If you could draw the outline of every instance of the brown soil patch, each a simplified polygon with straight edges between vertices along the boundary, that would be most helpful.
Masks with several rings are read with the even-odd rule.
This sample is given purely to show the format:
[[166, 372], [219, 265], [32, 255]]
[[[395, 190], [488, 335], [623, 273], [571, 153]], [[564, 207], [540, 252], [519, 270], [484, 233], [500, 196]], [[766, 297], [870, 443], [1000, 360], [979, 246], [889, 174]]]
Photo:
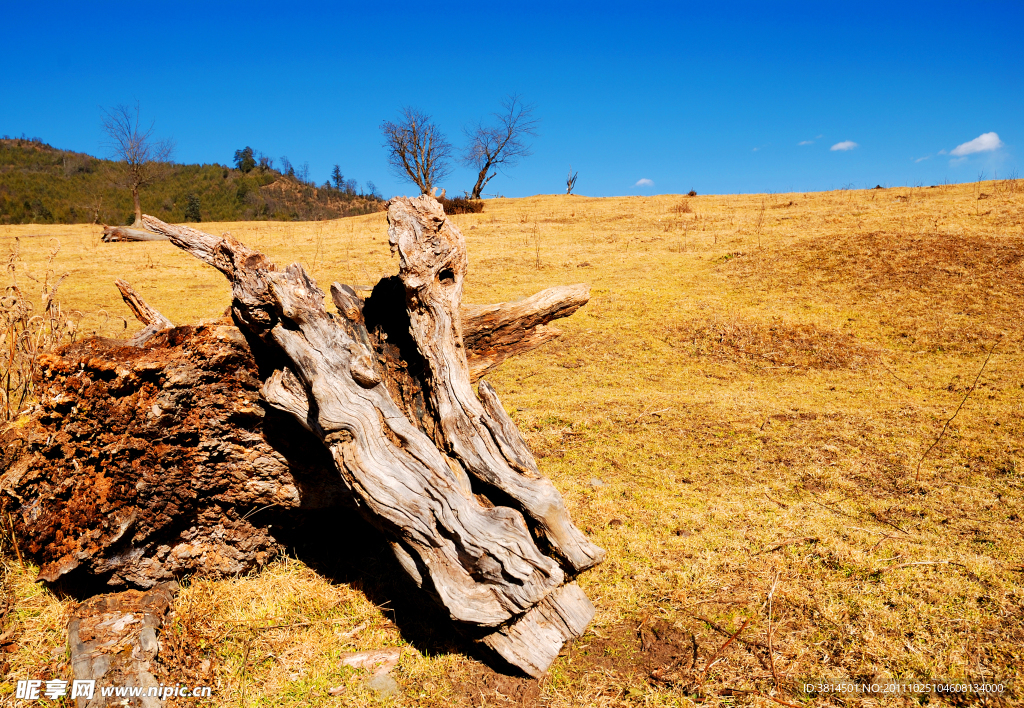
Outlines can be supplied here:
[[872, 350], [860, 344], [854, 336], [817, 325], [787, 322], [779, 319], [769, 322], [735, 319], [727, 320], [714, 318], [709, 320], [690, 320], [671, 328], [669, 337], [684, 345], [691, 345], [693, 355], [743, 361], [754, 364], [797, 369], [820, 369], [827, 370], [856, 368], [872, 360], [875, 355]]
[[787, 291], [797, 297], [823, 300], [871, 312], [891, 337], [917, 349], [974, 352], [987, 348], [997, 337], [1003, 337], [1002, 351], [1021, 351], [1022, 338], [1019, 322], [1019, 304], [1024, 298], [1024, 238], [1017, 236], [964, 236], [948, 234], [873, 232], [804, 239], [777, 249], [757, 252], [723, 263], [721, 270], [761, 289]]
[[512, 706], [524, 708], [534, 708], [542, 705], [541, 701], [542, 691], [540, 683], [536, 680], [501, 674], [481, 664], [477, 664], [469, 675], [460, 679], [455, 687], [455, 705], [461, 706], [484, 707]]
[[707, 690], [705, 684], [713, 672], [716, 684], [749, 685], [752, 680], [770, 680], [766, 646], [750, 632], [742, 632], [726, 647], [729, 638], [743, 625], [744, 619], [714, 621], [701, 614], [713, 613], [715, 605], [727, 613], [736, 603], [727, 599], [701, 605], [701, 610], [679, 617], [676, 621], [647, 619], [623, 623], [612, 628], [607, 636], [583, 637], [574, 648], [571, 669], [574, 680], [582, 684], [597, 681], [593, 689], [597, 695], [614, 699], [639, 700], [645, 691], [642, 687], [698, 697]]
[[579, 670], [590, 671], [597, 669], [614, 672], [623, 678], [638, 675], [649, 676], [651, 672], [673, 665], [692, 668], [694, 638], [692, 634], [683, 632], [665, 620], [644, 620], [640, 622], [623, 623], [612, 628], [607, 636], [595, 632], [593, 636], [579, 640], [573, 650], [576, 659], [573, 663]]

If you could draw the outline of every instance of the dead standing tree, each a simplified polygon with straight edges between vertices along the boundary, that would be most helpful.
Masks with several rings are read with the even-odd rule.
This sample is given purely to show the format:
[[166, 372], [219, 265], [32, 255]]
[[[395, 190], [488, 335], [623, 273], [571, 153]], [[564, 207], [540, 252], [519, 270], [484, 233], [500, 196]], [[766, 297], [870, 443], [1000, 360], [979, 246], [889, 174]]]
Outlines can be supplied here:
[[380, 127], [385, 139], [384, 146], [388, 153], [389, 164], [396, 175], [411, 180], [420, 190], [421, 194], [433, 194], [438, 183], [451, 172], [450, 162], [452, 147], [430, 116], [415, 108], [405, 107], [400, 112], [400, 119], [396, 124], [385, 120]]
[[[382, 280], [365, 302], [346, 286], [331, 287], [338, 316], [325, 311], [322, 293], [298, 265], [282, 270], [240, 243], [144, 217], [147, 226], [226, 274], [233, 287], [233, 317], [246, 336], [223, 324], [164, 329], [131, 346], [101, 340], [86, 342], [48, 362], [40, 411], [18, 445], [8, 445], [0, 497], [29, 553], [43, 561], [41, 575], [49, 581], [83, 570], [145, 587], [185, 572], [234, 575], [273, 556], [272, 530], [284, 513], [346, 500], [387, 537], [402, 568], [464, 627], [510, 662], [535, 676], [544, 672], [566, 639], [580, 635], [595, 610], [570, 577], [602, 560], [604, 554], [570, 522], [559, 492], [539, 472], [528, 448], [489, 384], [473, 392], [470, 381], [503, 358], [557, 335], [546, 323], [575, 310], [588, 299], [585, 287], [554, 288], [512, 305], [469, 307], [460, 303], [466, 260], [464, 239], [434, 200], [427, 196], [389, 203], [390, 241], [401, 257], [400, 275]], [[145, 323], [168, 324], [123, 282], [122, 292]], [[261, 521], [248, 511], [268, 500], [277, 511]]]
[[167, 162], [173, 150], [173, 142], [169, 140], [156, 141], [153, 137], [153, 123], [146, 129], [140, 124], [140, 106], [136, 103], [134, 107], [122, 104], [104, 112], [103, 129], [109, 139], [107, 145], [120, 166], [123, 184], [131, 192], [135, 214], [134, 226], [142, 228], [142, 212], [139, 192], [142, 188], [150, 184], [158, 177], [161, 165]]
[[532, 155], [530, 147], [526, 140], [527, 136], [535, 136], [538, 122], [533, 116], [534, 106], [523, 104], [519, 96], [514, 94], [503, 100], [501, 111], [493, 115], [498, 124], [486, 126], [478, 123], [474, 128], [465, 130], [468, 141], [462, 160], [463, 164], [478, 171], [478, 178], [468, 198], [480, 199], [485, 186], [500, 171], [515, 166], [520, 159]]

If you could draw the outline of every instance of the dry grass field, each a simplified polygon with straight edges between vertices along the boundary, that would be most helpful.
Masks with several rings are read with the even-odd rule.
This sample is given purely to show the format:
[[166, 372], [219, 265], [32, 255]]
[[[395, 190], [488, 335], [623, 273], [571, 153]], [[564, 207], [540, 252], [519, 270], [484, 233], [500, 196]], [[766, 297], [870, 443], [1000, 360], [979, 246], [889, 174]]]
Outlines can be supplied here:
[[[401, 584], [379, 545], [359, 543], [327, 524], [319, 551], [296, 551], [254, 575], [227, 581], [186, 580], [167, 643], [172, 678], [213, 685], [216, 706], [480, 706], [901, 705], [919, 702], [908, 697], [807, 695], [804, 679], [1016, 679], [1015, 693], [983, 702], [1011, 706], [1024, 695], [1024, 182], [1001, 182], [802, 194], [629, 198], [552, 196], [488, 201], [484, 213], [454, 217], [469, 243], [468, 303], [516, 299], [551, 285], [586, 282], [593, 288], [590, 304], [562, 323], [562, 339], [507, 363], [489, 377], [581, 527], [610, 552], [605, 563], [579, 579], [599, 610], [588, 634], [566, 649], [541, 683], [495, 673]], [[71, 273], [59, 290], [65, 309], [80, 311], [80, 335], [118, 336], [139, 329], [112, 284], [121, 276], [174, 322], [218, 317], [230, 303], [224, 277], [165, 243], [102, 244], [97, 227], [0, 227], [0, 251], [20, 245], [19, 279], [39, 274], [58, 239], [55, 271]], [[301, 261], [322, 286], [333, 281], [367, 285], [398, 270], [389, 252], [383, 213], [329, 222], [202, 224], [205, 230], [230, 233], [281, 263]], [[34, 570], [7, 553], [5, 563], [16, 594], [7, 696], [14, 678], [69, 676], [61, 623], [70, 605], [34, 582]], [[407, 646], [396, 671], [400, 694], [382, 696], [367, 688], [365, 675], [339, 664], [340, 651]], [[979, 705], [978, 696], [950, 700], [931, 697], [931, 704]]]

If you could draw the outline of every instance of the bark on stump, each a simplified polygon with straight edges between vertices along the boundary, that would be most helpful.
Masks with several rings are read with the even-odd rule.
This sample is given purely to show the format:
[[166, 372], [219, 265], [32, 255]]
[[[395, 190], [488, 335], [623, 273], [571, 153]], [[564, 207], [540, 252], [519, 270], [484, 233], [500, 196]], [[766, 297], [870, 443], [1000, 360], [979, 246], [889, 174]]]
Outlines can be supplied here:
[[146, 226], [226, 274], [232, 285], [234, 327], [220, 322], [173, 328], [122, 282], [119, 287], [148, 330], [134, 345], [100, 340], [87, 341], [41, 362], [45, 377], [39, 413], [5, 447], [2, 506], [16, 512], [15, 524], [33, 557], [44, 559], [41, 576], [51, 581], [70, 573], [145, 587], [186, 572], [229, 575], [265, 561], [276, 551], [271, 527], [310, 507], [348, 504], [385, 534], [404, 570], [459, 623], [514, 665], [535, 676], [545, 671], [565, 641], [582, 633], [595, 610], [571, 577], [604, 558], [572, 523], [554, 486], [539, 473], [529, 449], [486, 381], [475, 394], [469, 382], [507, 357], [558, 335], [547, 323], [586, 303], [586, 288], [552, 289], [519, 303], [501, 306], [462, 306], [466, 259], [464, 239], [430, 196], [389, 202], [390, 240], [402, 259], [399, 276], [382, 280], [365, 301], [344, 285], [330, 288], [339, 315], [326, 312], [323, 293], [298, 265], [282, 270], [239, 242], [145, 217]]

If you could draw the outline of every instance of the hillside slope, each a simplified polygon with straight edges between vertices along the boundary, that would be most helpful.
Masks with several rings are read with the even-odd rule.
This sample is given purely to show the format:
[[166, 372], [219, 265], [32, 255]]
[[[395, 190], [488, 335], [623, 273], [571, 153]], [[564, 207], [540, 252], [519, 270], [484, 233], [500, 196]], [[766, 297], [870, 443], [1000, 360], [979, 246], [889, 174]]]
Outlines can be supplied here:
[[[932, 696], [929, 705], [1021, 705], [1024, 670], [1024, 402], [1024, 179], [958, 185], [812, 193], [594, 198], [564, 195], [487, 200], [486, 212], [451, 216], [466, 238], [470, 264], [463, 297], [469, 304], [512, 301], [555, 284], [589, 283], [591, 302], [558, 325], [564, 335], [534, 352], [509, 360], [487, 378], [582, 529], [609, 553], [607, 561], [578, 579], [598, 610], [595, 622], [540, 682], [493, 672], [404, 580], [388, 544], [345, 518], [326, 517], [311, 524], [286, 557], [257, 573], [228, 580], [189, 579], [176, 602], [166, 667], [175, 680], [217, 687], [209, 706], [374, 706], [550, 708], [719, 706], [918, 705], [919, 696], [821, 696], [805, 678], [915, 682], [961, 676], [1006, 683], [1003, 695]], [[167, 242], [102, 243], [95, 226], [0, 226], [0, 253], [21, 253], [8, 275], [39, 303], [41, 282], [68, 272], [58, 296], [83, 336], [131, 336], [139, 327], [112, 282], [122, 276], [175, 324], [221, 316], [233, 297], [224, 276]], [[323, 222], [203, 224], [204, 231], [230, 234], [280, 264], [302, 263], [317, 283], [371, 284], [398, 271], [383, 213]], [[0, 553], [14, 597], [0, 696], [14, 695], [16, 678], [69, 679], [66, 624], [73, 600], [36, 584], [36, 568], [7, 545]], [[406, 648], [393, 674], [400, 695], [378, 694], [364, 673], [341, 663], [347, 652]]]
[[[382, 200], [375, 196], [351, 193], [331, 187], [315, 187], [271, 169], [253, 169], [247, 173], [217, 164], [169, 164], [162, 178], [141, 192], [144, 211], [171, 222], [194, 221], [196, 217], [185, 213], [191, 195], [197, 201], [202, 221], [300, 220], [307, 221], [370, 213], [382, 209]], [[37, 139], [0, 139], [0, 224], [38, 223], [91, 223], [124, 224], [133, 221], [131, 197], [127, 189], [118, 186], [117, 163], [80, 153], [57, 149]]]

